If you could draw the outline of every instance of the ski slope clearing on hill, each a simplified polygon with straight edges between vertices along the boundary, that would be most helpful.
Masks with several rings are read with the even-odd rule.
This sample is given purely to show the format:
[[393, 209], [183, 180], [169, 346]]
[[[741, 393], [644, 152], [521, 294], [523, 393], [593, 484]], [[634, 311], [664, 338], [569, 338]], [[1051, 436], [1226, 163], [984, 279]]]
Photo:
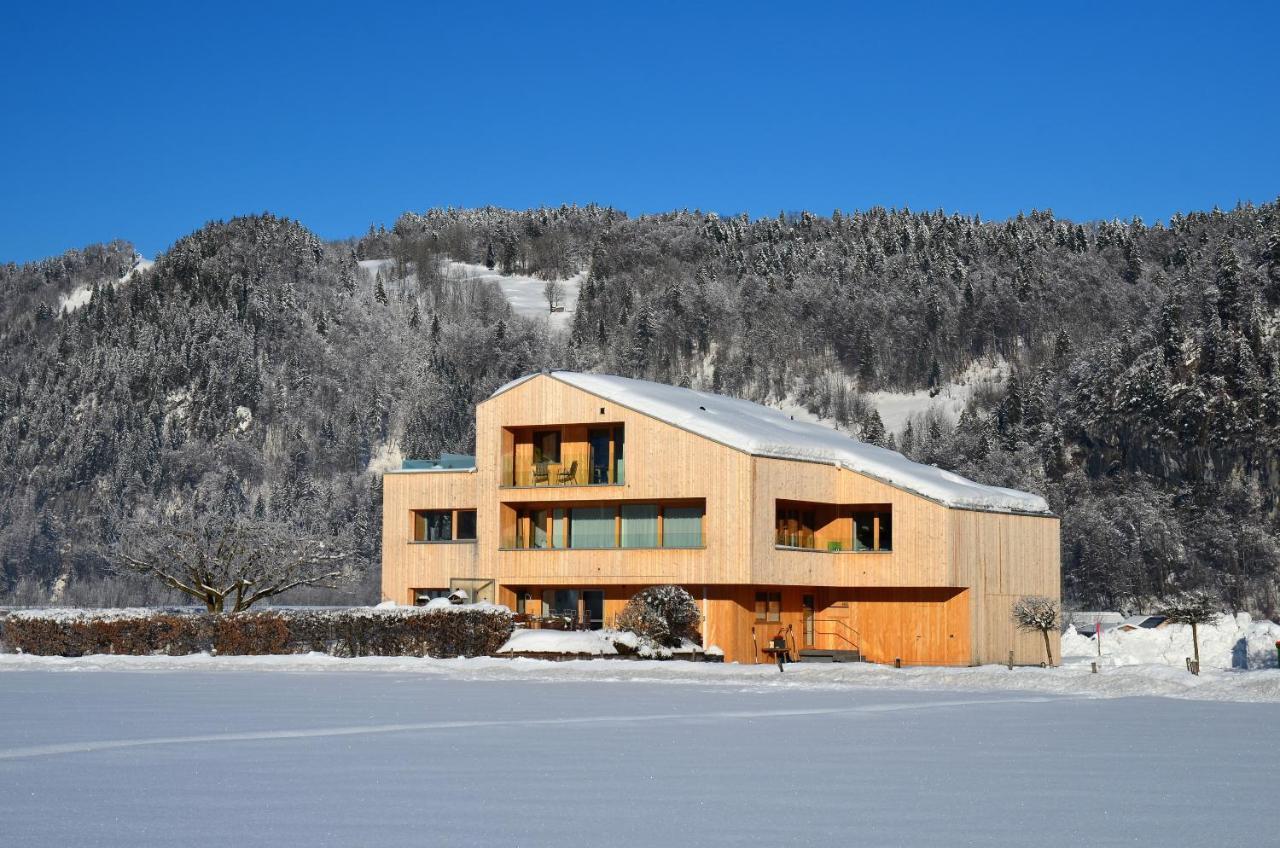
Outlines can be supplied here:
[[[313, 668], [290, 674], [193, 668], [188, 660], [169, 673], [50, 673], [38, 669], [0, 674], [0, 815], [7, 839], [22, 845], [169, 846], [278, 845], [560, 845], [576, 841], [618, 846], [800, 844], [1020, 846], [1056, 846], [1146, 844], [1181, 846], [1265, 844], [1274, 833], [1274, 788], [1269, 780], [1280, 746], [1271, 732], [1275, 706], [1147, 698], [1104, 700], [1036, 694], [762, 685], [806, 676], [764, 668], [756, 682], [732, 669], [738, 682], [714, 686], [715, 668], [699, 684], [669, 687], [653, 680], [509, 679], [411, 673], [408, 662], [379, 673]], [[695, 665], [605, 661], [565, 663], [491, 660], [489, 666], [626, 670]], [[216, 827], [200, 826], [204, 811], [216, 811]], [[271, 666], [248, 658], [242, 669]]]
[[[516, 274], [503, 274], [484, 265], [445, 259], [441, 264], [445, 273], [457, 279], [497, 284], [515, 313], [527, 317], [545, 320], [555, 329], [566, 330], [571, 324], [581, 285], [586, 276], [585, 272], [557, 281], [560, 291], [558, 306], [564, 307], [561, 311], [551, 313], [545, 292], [547, 281], [541, 278]], [[372, 280], [380, 270], [389, 275], [393, 272], [394, 262], [390, 259], [369, 259], [358, 261], [358, 265]]]
[[563, 311], [551, 313], [545, 294], [547, 281], [540, 278], [515, 274], [505, 275], [481, 265], [448, 260], [445, 264], [447, 272], [468, 279], [482, 280], [498, 284], [514, 311], [519, 315], [547, 320], [554, 329], [566, 329], [570, 326], [577, 303], [580, 286], [586, 275], [582, 272], [566, 279], [557, 281], [561, 289], [560, 301]]
[[[82, 285], [59, 297], [58, 314], [73, 312], [89, 304], [92, 297], [93, 285]], [[133, 267], [118, 279], [114, 284], [119, 285], [126, 283], [139, 273], [147, 270], [153, 266], [154, 262], [138, 254], [135, 258]]]

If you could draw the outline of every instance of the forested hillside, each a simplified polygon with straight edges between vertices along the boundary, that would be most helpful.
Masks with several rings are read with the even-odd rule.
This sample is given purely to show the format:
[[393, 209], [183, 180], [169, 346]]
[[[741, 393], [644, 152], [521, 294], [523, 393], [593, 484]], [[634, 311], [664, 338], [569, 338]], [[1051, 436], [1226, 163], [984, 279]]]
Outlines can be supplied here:
[[[131, 272], [133, 250], [116, 242], [25, 266], [0, 266], [0, 463], [0, 554], [9, 597], [122, 602], [139, 587], [104, 581], [99, 548], [134, 514], [185, 509], [256, 514], [340, 538], [372, 563], [378, 560], [379, 472], [397, 457], [472, 450], [472, 406], [508, 379], [543, 367], [600, 370], [799, 406], [853, 434], [982, 481], [1041, 492], [1063, 519], [1065, 592], [1071, 603], [1137, 608], [1173, 588], [1209, 586], [1236, 608], [1274, 615], [1280, 603], [1280, 209], [1271, 204], [1174, 217], [1168, 224], [1067, 222], [1043, 211], [1005, 221], [882, 209], [823, 217], [805, 213], [755, 220], [683, 212], [634, 218], [606, 208], [434, 210], [347, 242], [324, 244], [297, 223], [265, 215], [209, 225], [175, 244], [148, 269]], [[588, 271], [568, 334], [513, 313], [497, 286], [450, 273], [447, 259], [554, 279]], [[956, 422], [931, 413], [887, 433], [868, 392], [944, 387], [976, 363], [1000, 362], [1010, 376], [974, 396]], [[390, 258], [374, 277], [357, 262]]]

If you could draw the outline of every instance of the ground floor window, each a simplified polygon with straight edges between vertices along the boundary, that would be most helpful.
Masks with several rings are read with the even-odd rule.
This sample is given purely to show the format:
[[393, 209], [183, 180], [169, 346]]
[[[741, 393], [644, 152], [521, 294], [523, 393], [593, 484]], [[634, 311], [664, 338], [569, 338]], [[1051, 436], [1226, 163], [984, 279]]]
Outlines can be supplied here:
[[760, 622], [781, 622], [781, 592], [757, 592], [755, 596], [755, 621]]
[[427, 589], [420, 588], [411, 590], [414, 606], [424, 606], [430, 601], [437, 598], [446, 598], [450, 595], [450, 590], [446, 588], [435, 588]]

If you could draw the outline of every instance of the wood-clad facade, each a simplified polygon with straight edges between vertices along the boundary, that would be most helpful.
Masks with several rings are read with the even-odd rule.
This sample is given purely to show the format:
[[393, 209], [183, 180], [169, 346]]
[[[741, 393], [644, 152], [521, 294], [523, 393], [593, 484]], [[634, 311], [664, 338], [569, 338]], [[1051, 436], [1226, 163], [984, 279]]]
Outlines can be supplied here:
[[[1044, 659], [1041, 636], [1017, 632], [1010, 618], [1012, 602], [1023, 594], [1060, 595], [1059, 523], [1056, 517], [956, 509], [873, 478], [828, 464], [758, 457], [630, 409], [547, 375], [536, 375], [478, 405], [475, 470], [405, 470], [384, 476], [382, 598], [408, 604], [456, 587], [538, 617], [557, 604], [577, 604], [591, 622], [609, 625], [630, 596], [645, 586], [676, 582], [688, 589], [703, 607], [703, 640], [724, 650], [727, 661], [766, 662], [762, 649], [781, 632], [793, 648], [856, 649], [873, 662], [960, 665], [1008, 661], [1033, 664]], [[431, 525], [438, 540], [419, 540]]]

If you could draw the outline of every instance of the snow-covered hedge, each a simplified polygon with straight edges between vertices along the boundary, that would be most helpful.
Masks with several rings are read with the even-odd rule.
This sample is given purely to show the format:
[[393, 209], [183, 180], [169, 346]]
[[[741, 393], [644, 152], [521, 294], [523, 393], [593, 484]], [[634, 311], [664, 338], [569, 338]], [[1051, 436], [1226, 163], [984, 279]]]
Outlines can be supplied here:
[[223, 654], [250, 655], [322, 652], [337, 656], [422, 656], [441, 657], [491, 655], [508, 640], [514, 624], [507, 608], [486, 604], [458, 606], [326, 609], [287, 608], [218, 615], [210, 615], [186, 609], [42, 610], [19, 610], [0, 618], [0, 648], [36, 655], [77, 656], [94, 654], [181, 655], [208, 651]]

